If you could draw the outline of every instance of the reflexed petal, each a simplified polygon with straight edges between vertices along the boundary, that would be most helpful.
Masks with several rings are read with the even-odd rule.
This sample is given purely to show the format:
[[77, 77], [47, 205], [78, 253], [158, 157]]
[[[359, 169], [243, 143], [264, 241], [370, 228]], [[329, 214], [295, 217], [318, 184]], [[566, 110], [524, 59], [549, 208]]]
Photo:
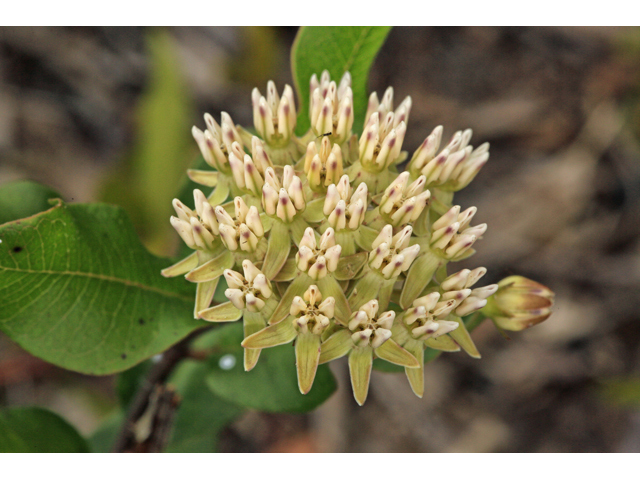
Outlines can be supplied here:
[[211, 187], [215, 187], [218, 183], [218, 171], [209, 171], [192, 169], [188, 169], [187, 172], [188, 177], [194, 182], [206, 186]]
[[351, 312], [349, 305], [342, 288], [332, 276], [327, 276], [318, 280], [317, 284], [322, 293], [324, 298], [333, 297], [335, 301], [334, 314], [337, 320], [344, 325], [348, 323]]
[[391, 363], [407, 367], [408, 368], [418, 368], [420, 365], [417, 359], [409, 352], [396, 343], [393, 339], [389, 339], [374, 351], [376, 356]]
[[229, 269], [233, 267], [234, 262], [233, 257], [229, 251], [224, 251], [223, 253], [205, 263], [192, 271], [185, 276], [186, 279], [193, 282], [201, 282], [213, 280], [223, 275], [225, 269]]
[[319, 362], [321, 364], [326, 363], [345, 355], [354, 347], [351, 337], [351, 332], [346, 329], [340, 329], [323, 342], [321, 346], [321, 352]]
[[459, 324], [459, 327], [449, 333], [449, 336], [453, 338], [462, 348], [465, 352], [474, 358], [482, 358], [470, 335], [465, 326], [463, 321], [459, 317], [451, 316], [447, 320], [454, 321]]
[[269, 324], [274, 324], [278, 323], [284, 319], [290, 314], [290, 310], [293, 301], [296, 296], [302, 297], [307, 289], [311, 285], [312, 281], [307, 275], [302, 275], [295, 278], [289, 286], [268, 321]]
[[366, 262], [368, 257], [368, 252], [361, 252], [356, 254], [340, 258], [337, 269], [333, 274], [336, 279], [341, 281], [344, 280], [350, 280], [359, 272]]
[[425, 345], [431, 348], [438, 350], [450, 352], [455, 352], [460, 351], [460, 347], [450, 336], [446, 335], [441, 335], [443, 336], [429, 338], [424, 341]]
[[413, 391], [418, 397], [422, 398], [424, 391], [424, 346], [423, 342], [411, 339], [403, 347], [414, 356], [419, 361], [419, 368], [405, 368], [405, 372]]
[[[244, 312], [243, 320], [244, 334], [245, 338], [263, 329], [266, 325], [263, 317], [261, 313]], [[249, 371], [254, 368], [259, 358], [262, 349], [244, 349], [244, 367], [245, 371]]]
[[164, 277], [173, 277], [184, 274], [188, 272], [197, 267], [199, 262], [197, 252], [193, 252], [192, 254], [181, 260], [175, 264], [162, 270], [161, 273]]
[[408, 309], [421, 292], [427, 286], [440, 264], [441, 259], [432, 253], [427, 252], [416, 259], [413, 263], [408, 272], [400, 298], [400, 304], [403, 309]]
[[230, 302], [225, 302], [225, 303], [203, 310], [199, 312], [199, 318], [212, 322], [230, 322], [238, 320], [242, 317], [242, 311], [238, 309]]
[[321, 348], [321, 341], [320, 336], [312, 333], [306, 333], [298, 335], [295, 346], [297, 372], [299, 389], [302, 394], [307, 394], [310, 390], [313, 384], [318, 366]]
[[363, 405], [367, 398], [373, 361], [373, 348], [368, 347], [354, 348], [349, 355], [349, 367], [351, 382], [355, 400], [359, 405]]
[[214, 280], [206, 282], [198, 283], [196, 291], [196, 297], [194, 311], [194, 318], [199, 318], [199, 312], [209, 307], [215, 293], [216, 288], [218, 284], [219, 278], [217, 278]]
[[266, 255], [263, 263], [262, 270], [266, 277], [270, 280], [276, 276], [287, 260], [291, 246], [291, 239], [289, 235], [289, 230], [285, 224], [280, 221], [274, 221], [269, 237]]
[[291, 321], [287, 320], [278, 323], [265, 328], [255, 333], [244, 339], [241, 345], [245, 348], [266, 348], [289, 343], [298, 335]]

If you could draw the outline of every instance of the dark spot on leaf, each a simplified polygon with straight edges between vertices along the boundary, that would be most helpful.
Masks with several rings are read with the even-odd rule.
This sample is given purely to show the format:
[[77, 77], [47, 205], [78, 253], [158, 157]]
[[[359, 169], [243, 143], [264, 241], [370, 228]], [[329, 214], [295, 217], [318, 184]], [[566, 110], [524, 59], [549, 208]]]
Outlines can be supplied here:
[[127, 358], [127, 356], [124, 352], [121, 356], [121, 357], [123, 360]]
[[16, 246], [11, 250], [15, 253], [18, 253], [22, 251], [24, 249], [20, 246]]
[[145, 324], [145, 320], [142, 318], [141, 317], [138, 321], [138, 322], [140, 325], [144, 325]]

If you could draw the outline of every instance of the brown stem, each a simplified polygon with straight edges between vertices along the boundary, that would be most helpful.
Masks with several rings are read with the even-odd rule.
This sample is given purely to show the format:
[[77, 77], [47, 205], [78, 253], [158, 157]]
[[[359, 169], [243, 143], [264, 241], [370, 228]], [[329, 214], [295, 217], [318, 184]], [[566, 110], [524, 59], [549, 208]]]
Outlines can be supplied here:
[[[140, 451], [139, 443], [136, 439], [135, 426], [147, 411], [150, 404], [150, 399], [158, 387], [164, 390], [163, 384], [180, 361], [189, 356], [189, 344], [197, 337], [214, 327], [208, 326], [193, 332], [163, 353], [161, 359], [150, 370], [131, 403], [129, 410], [114, 444], [113, 452], [127, 452]], [[166, 438], [168, 427], [166, 421], [158, 423], [162, 426]], [[177, 400], [173, 397], [169, 403], [177, 408]], [[159, 422], [152, 422], [152, 429], [155, 424]], [[152, 431], [148, 437], [153, 437]]]

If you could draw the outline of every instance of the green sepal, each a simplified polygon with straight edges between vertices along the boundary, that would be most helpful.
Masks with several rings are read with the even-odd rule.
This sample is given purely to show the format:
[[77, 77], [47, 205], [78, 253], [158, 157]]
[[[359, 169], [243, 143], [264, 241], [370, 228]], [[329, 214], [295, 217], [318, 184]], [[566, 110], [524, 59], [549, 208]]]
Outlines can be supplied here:
[[214, 280], [222, 275], [225, 269], [229, 269], [233, 267], [234, 263], [233, 255], [226, 249], [224, 252], [212, 259], [201, 265], [187, 274], [185, 278], [190, 281], [196, 283]]
[[272, 280], [275, 282], [289, 282], [293, 280], [296, 276], [299, 271], [296, 265], [295, 257], [291, 257], [286, 260], [283, 266], [277, 274]]
[[376, 356], [388, 362], [408, 368], [418, 368], [420, 365], [418, 360], [409, 352], [403, 348], [391, 338], [387, 339], [381, 346], [374, 350]]
[[424, 237], [430, 235], [430, 225], [429, 206], [427, 206], [421, 213], [417, 220], [412, 224], [413, 230], [413, 234], [418, 237]]
[[447, 320], [458, 322], [459, 326], [448, 334], [467, 354], [474, 358], [482, 358], [470, 335], [464, 323], [461, 318], [453, 315], [450, 315]]
[[356, 254], [340, 258], [337, 268], [333, 275], [335, 279], [341, 281], [350, 280], [355, 277], [367, 261], [368, 256], [368, 252], [361, 252]]
[[199, 318], [200, 312], [208, 308], [212, 302], [217, 286], [219, 282], [219, 278], [210, 281], [198, 283], [196, 290], [196, 295], [194, 309], [194, 318]]
[[292, 302], [295, 296], [303, 296], [305, 292], [312, 283], [312, 279], [307, 275], [300, 275], [293, 280], [285, 292], [277, 306], [268, 321], [270, 325], [278, 323], [288, 316], [289, 314]]
[[245, 348], [257, 349], [273, 347], [279, 345], [290, 343], [296, 338], [297, 334], [292, 322], [289, 318], [276, 324], [267, 327], [245, 338], [241, 345]]
[[405, 372], [413, 391], [418, 397], [422, 398], [424, 391], [424, 345], [422, 341], [412, 339], [406, 342], [403, 348], [414, 356], [419, 361], [419, 368], [405, 368]]
[[452, 338], [447, 335], [441, 335], [443, 336], [428, 339], [424, 341], [425, 345], [436, 350], [451, 352], [456, 352], [461, 350], [460, 346]]
[[380, 275], [374, 272], [370, 272], [370, 273], [360, 278], [354, 287], [348, 299], [348, 301], [351, 311], [355, 311], [367, 302], [373, 299], [377, 299], [379, 291], [384, 281]]
[[166, 268], [161, 271], [161, 274], [165, 277], [169, 278], [185, 274], [197, 267], [199, 262], [197, 251], [194, 251], [193, 253], [171, 266]]
[[301, 393], [306, 394], [310, 391], [318, 368], [321, 348], [321, 340], [319, 335], [308, 332], [298, 335], [295, 344], [296, 361], [298, 384]]
[[209, 187], [215, 187], [218, 183], [218, 177], [219, 173], [216, 171], [209, 171], [193, 169], [188, 169], [187, 172], [188, 177], [195, 183]]
[[[253, 312], [245, 311], [243, 317], [243, 321], [244, 337], [246, 338], [255, 333], [256, 333], [266, 327], [266, 323], [261, 312]], [[262, 349], [244, 349], [244, 370], [248, 372], [254, 368], [259, 358]]]
[[414, 261], [407, 274], [403, 289], [400, 298], [400, 304], [403, 309], [408, 309], [428, 284], [443, 260], [436, 255], [430, 252], [425, 252]]
[[[288, 226], [291, 233], [291, 238], [297, 247], [302, 238], [306, 229], [311, 226], [302, 218], [302, 215], [296, 215], [292, 222]], [[319, 238], [317, 232], [314, 231], [317, 240]]]
[[214, 207], [219, 205], [226, 201], [229, 196], [230, 191], [229, 186], [229, 181], [227, 177], [223, 176], [218, 176], [218, 183], [216, 187], [212, 192], [208, 198], [209, 203]]
[[[357, 231], [349, 230], [347, 229], [335, 231], [336, 243], [342, 246], [341, 255], [343, 257], [347, 257], [353, 255], [357, 252], [357, 246], [356, 248], [355, 238], [357, 235]], [[319, 229], [323, 233], [328, 228], [328, 224], [324, 223]]]
[[242, 318], [242, 311], [238, 309], [230, 302], [226, 302], [204, 310], [199, 312], [199, 318], [212, 322], [232, 322]]
[[334, 318], [340, 323], [347, 326], [351, 314], [351, 310], [349, 304], [342, 288], [338, 282], [331, 276], [329, 275], [325, 277], [317, 280], [317, 285], [324, 298], [333, 297], [335, 301]]
[[323, 364], [344, 356], [347, 355], [354, 346], [353, 342], [351, 338], [351, 332], [347, 329], [341, 328], [334, 333], [321, 344], [321, 351], [319, 363]]
[[265, 258], [263, 262], [262, 271], [269, 280], [272, 280], [278, 273], [283, 266], [287, 259], [291, 248], [291, 240], [288, 227], [282, 222], [278, 220], [274, 220], [271, 231], [269, 235], [267, 250]]
[[378, 297], [379, 309], [381, 312], [386, 311], [390, 302], [392, 295], [394, 291], [394, 286], [397, 279], [392, 279], [388, 280], [384, 280], [380, 288]]
[[369, 346], [364, 347], [356, 347], [351, 350], [348, 361], [352, 387], [355, 400], [360, 406], [365, 403], [368, 393], [373, 360], [373, 349]]
[[473, 248], [468, 248], [467, 250], [462, 253], [462, 254], [451, 259], [452, 262], [456, 262], [464, 260], [470, 257], [476, 253], [476, 250]]
[[307, 203], [305, 209], [302, 213], [303, 218], [308, 222], [313, 223], [317, 223], [322, 222], [325, 218], [323, 211], [325, 199], [324, 195]]
[[269, 232], [270, 231], [272, 227], [274, 222], [272, 218], [267, 215], [267, 214], [263, 212], [259, 214], [260, 220], [263, 226], [265, 232]]
[[377, 237], [379, 235], [380, 231], [362, 224], [355, 233], [355, 240], [358, 246], [365, 251], [368, 252], [371, 250], [373, 242]]

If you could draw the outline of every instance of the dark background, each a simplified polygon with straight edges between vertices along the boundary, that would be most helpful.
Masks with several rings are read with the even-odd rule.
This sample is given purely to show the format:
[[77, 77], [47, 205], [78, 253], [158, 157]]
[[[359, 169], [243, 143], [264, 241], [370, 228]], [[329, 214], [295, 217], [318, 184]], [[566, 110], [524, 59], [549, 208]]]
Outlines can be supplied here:
[[[640, 452], [640, 120], [640, 30], [628, 28], [473, 28], [393, 28], [372, 69], [369, 87], [380, 95], [389, 84], [395, 88], [396, 105], [408, 94], [414, 101], [404, 146], [411, 153], [436, 125], [444, 125], [446, 137], [467, 126], [474, 129], [473, 145], [491, 141], [491, 159], [471, 185], [455, 196], [461, 207], [478, 206], [477, 222], [487, 222], [490, 228], [477, 247], [478, 253], [459, 267], [487, 266], [489, 283], [517, 272], [547, 285], [557, 293], [554, 314], [543, 324], [505, 339], [488, 323], [473, 332], [483, 360], [474, 360], [461, 353], [445, 355], [427, 366], [425, 399], [416, 399], [403, 375], [374, 372], [370, 394], [364, 408], [353, 402], [345, 363], [335, 362], [340, 390], [317, 411], [307, 415], [246, 414], [224, 431], [220, 444], [223, 451]], [[183, 169], [199, 155], [190, 135], [191, 124], [203, 127], [202, 113], [228, 111], [236, 123], [251, 125], [250, 91], [256, 85], [264, 92], [268, 78], [280, 88], [291, 81], [289, 54], [296, 28], [0, 28], [0, 183], [29, 178], [56, 188], [67, 202], [110, 201], [127, 207], [148, 247], [169, 256], [178, 245], [169, 228], [170, 201], [180, 187]], [[88, 436], [117, 403], [112, 377], [91, 378], [58, 369], [29, 355], [0, 335], [0, 406], [39, 404], [58, 412]]]

